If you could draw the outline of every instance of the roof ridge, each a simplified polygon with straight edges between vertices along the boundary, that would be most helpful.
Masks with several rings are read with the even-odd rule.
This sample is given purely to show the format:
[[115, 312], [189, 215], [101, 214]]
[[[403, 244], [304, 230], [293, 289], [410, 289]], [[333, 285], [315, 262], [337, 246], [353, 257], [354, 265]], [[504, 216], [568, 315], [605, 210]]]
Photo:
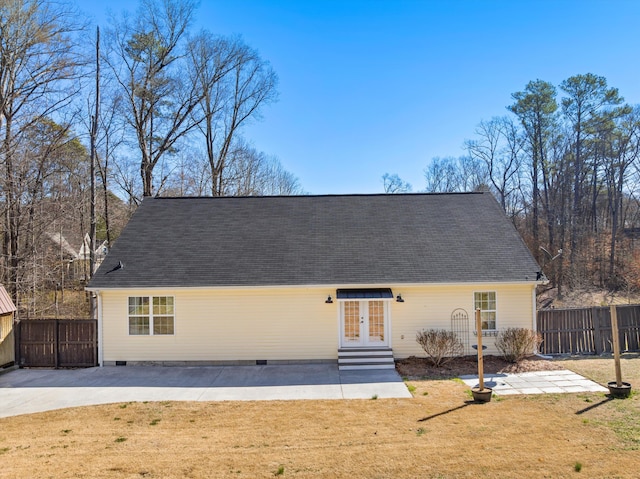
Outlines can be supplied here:
[[214, 199], [218, 200], [225, 199], [254, 199], [277, 198], [312, 198], [335, 197], [392, 197], [415, 196], [445, 196], [468, 195], [481, 195], [489, 193], [484, 191], [472, 191], [468, 192], [423, 192], [401, 193], [359, 193], [337, 194], [319, 194], [297, 195], [261, 195], [239, 196], [164, 196], [146, 197], [145, 199], [163, 200], [194, 199]]

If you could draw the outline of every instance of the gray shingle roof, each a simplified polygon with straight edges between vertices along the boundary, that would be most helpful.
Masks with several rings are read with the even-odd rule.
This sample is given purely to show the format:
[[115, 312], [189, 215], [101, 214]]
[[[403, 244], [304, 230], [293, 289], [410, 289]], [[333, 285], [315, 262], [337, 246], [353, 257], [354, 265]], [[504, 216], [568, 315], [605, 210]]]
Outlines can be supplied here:
[[8, 293], [2, 284], [0, 287], [0, 315], [5, 315], [17, 311], [17, 309]]
[[[511, 222], [506, 218], [495, 199], [488, 193], [459, 194], [341, 195], [317, 196], [263, 197], [147, 198], [137, 210], [90, 283], [91, 288], [310, 285], [488, 282], [512, 282], [535, 281], [539, 268]], [[110, 272], [119, 262], [123, 263], [123, 268]]]

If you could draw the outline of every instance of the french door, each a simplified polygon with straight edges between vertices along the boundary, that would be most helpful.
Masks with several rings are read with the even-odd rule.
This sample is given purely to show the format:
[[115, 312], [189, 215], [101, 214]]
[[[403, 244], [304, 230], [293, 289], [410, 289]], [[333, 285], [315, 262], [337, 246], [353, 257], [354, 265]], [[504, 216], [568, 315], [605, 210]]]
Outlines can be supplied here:
[[350, 300], [341, 302], [341, 347], [359, 347], [388, 346], [388, 301], [372, 300]]

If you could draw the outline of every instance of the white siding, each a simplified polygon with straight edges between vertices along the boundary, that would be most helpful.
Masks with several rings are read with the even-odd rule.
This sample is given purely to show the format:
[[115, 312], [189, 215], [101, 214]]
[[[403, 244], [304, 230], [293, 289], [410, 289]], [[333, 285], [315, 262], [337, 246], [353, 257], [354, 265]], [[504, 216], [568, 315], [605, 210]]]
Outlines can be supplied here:
[[[337, 357], [337, 318], [334, 304], [325, 304], [325, 299], [333, 290], [283, 289], [229, 290], [137, 290], [129, 292], [102, 292], [104, 361], [191, 361], [332, 359]], [[175, 336], [129, 336], [128, 331], [128, 296], [155, 296], [170, 295], [175, 297]]]
[[[513, 327], [533, 328], [533, 320], [534, 316], [532, 295], [533, 285], [489, 285], [449, 286], [432, 286], [417, 288], [394, 287], [394, 294], [401, 293], [405, 303], [392, 303], [392, 331], [394, 357], [399, 358], [414, 356], [425, 356], [424, 352], [415, 340], [417, 332], [424, 329], [451, 329], [451, 313], [458, 308], [464, 309], [469, 314], [469, 345], [476, 344], [475, 329], [474, 292], [487, 291], [495, 291], [497, 312], [496, 326], [497, 330]], [[496, 354], [493, 337], [483, 337], [483, 345], [487, 346], [486, 354]]]
[[[325, 304], [325, 300], [330, 293], [335, 299], [335, 287], [324, 288], [287, 288], [223, 289], [102, 291], [102, 320], [103, 360], [108, 363], [115, 361], [178, 361], [331, 360], [337, 359], [339, 339], [339, 303]], [[469, 314], [470, 344], [475, 344], [473, 317], [473, 292], [478, 291], [497, 291], [497, 328], [518, 327], [533, 328], [532, 285], [433, 286], [411, 287], [392, 285], [380, 285], [391, 287], [395, 295], [402, 293], [405, 303], [392, 302], [390, 307], [391, 343], [395, 358], [425, 355], [415, 340], [416, 331], [432, 328], [451, 329], [451, 312], [457, 308], [464, 308]], [[175, 297], [175, 334], [171, 336], [129, 336], [128, 331], [128, 296], [162, 296]], [[489, 347], [487, 353], [495, 353], [493, 338], [487, 337], [483, 342]]]
[[4, 315], [0, 315], [0, 366], [15, 361], [15, 354], [13, 324], [13, 313]]

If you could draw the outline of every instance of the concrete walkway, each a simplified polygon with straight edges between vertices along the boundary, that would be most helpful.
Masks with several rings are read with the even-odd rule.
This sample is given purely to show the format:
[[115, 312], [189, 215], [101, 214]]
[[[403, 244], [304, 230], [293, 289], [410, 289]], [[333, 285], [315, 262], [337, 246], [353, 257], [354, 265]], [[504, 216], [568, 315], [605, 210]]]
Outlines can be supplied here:
[[[341, 399], [408, 398], [412, 397], [396, 370], [339, 371], [337, 365], [327, 364], [301, 365], [230, 366], [220, 367], [109, 367], [68, 370], [20, 369], [0, 374], [0, 417], [5, 417], [80, 406], [136, 401], [187, 401]], [[485, 374], [485, 386], [493, 388], [496, 395], [593, 392], [608, 392], [607, 388], [570, 371], [563, 370], [533, 372], [517, 374]], [[470, 387], [478, 386], [478, 376], [471, 375], [460, 377]]]
[[[599, 392], [609, 392], [607, 388], [602, 386], [571, 371], [565, 370], [557, 371], [543, 371], [514, 374], [484, 374], [484, 385], [493, 389], [494, 393], [498, 395], [531, 394], [558, 393]], [[469, 387], [475, 387], [479, 384], [477, 375], [469, 375], [460, 377]]]
[[190, 401], [338, 399], [403, 398], [412, 397], [396, 370], [339, 371], [335, 364], [309, 364], [302, 365], [229, 366], [219, 367], [109, 367], [67, 370], [20, 369], [0, 375], [0, 417], [5, 417], [79, 406], [136, 401]]

